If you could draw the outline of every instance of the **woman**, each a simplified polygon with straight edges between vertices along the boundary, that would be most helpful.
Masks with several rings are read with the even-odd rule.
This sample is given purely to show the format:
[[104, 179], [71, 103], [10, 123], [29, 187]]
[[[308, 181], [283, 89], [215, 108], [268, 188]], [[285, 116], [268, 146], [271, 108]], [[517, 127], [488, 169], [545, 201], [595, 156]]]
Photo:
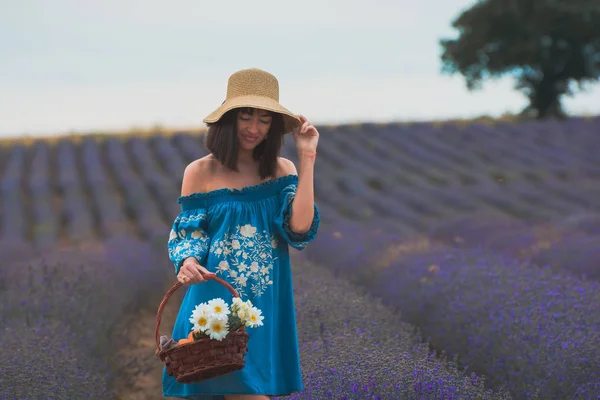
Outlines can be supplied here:
[[[207, 275], [216, 274], [235, 288], [242, 300], [249, 300], [262, 311], [263, 325], [247, 329], [249, 340], [244, 369], [198, 383], [180, 384], [163, 370], [163, 395], [201, 400], [262, 400], [303, 390], [298, 347], [291, 272], [288, 245], [302, 251], [315, 237], [320, 223], [319, 211], [314, 202], [313, 175], [319, 132], [304, 117], [295, 115], [279, 104], [279, 88], [277, 79], [267, 72], [253, 68], [236, 72], [229, 77], [226, 101], [203, 121], [209, 126], [205, 144], [210, 154], [189, 164], [184, 171], [181, 195], [178, 200], [182, 209], [173, 224], [168, 244], [169, 256], [174, 265], [178, 281], [189, 286], [177, 317], [172, 336], [176, 340], [187, 337], [193, 326], [190, 317], [196, 305], [218, 297], [231, 304], [231, 293], [222, 285], [213, 281], [206, 282]], [[286, 133], [292, 131], [300, 162], [297, 170], [293, 162], [278, 156]]]

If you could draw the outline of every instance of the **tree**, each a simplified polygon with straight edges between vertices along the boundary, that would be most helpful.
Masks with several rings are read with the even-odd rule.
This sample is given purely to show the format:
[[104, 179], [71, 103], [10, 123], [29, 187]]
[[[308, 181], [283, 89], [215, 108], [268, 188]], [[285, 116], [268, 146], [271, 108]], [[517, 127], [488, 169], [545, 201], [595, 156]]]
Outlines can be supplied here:
[[600, 79], [600, 0], [479, 0], [473, 7], [462, 12], [451, 24], [459, 33], [457, 39], [440, 39], [442, 50], [442, 72], [451, 75], [457, 73], [464, 75], [468, 90], [480, 89], [484, 79], [511, 76], [516, 78], [516, 89], [524, 93], [530, 102], [523, 112], [532, 113], [539, 119], [547, 117], [565, 117], [560, 98], [564, 95], [574, 95], [575, 89], [584, 90], [588, 85]]

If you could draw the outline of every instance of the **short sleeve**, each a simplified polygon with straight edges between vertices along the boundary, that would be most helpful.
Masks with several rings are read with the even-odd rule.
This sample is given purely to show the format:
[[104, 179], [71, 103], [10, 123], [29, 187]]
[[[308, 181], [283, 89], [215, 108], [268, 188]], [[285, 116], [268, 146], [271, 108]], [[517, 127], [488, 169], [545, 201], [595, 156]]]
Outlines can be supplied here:
[[199, 208], [195, 209], [182, 211], [173, 222], [168, 241], [168, 255], [175, 268], [175, 273], [178, 274], [183, 261], [189, 257], [195, 257], [202, 266], [204, 266], [208, 253], [210, 242], [209, 237], [206, 231], [207, 219], [206, 209]]
[[316, 236], [320, 222], [320, 215], [319, 210], [316, 204], [314, 206], [314, 215], [310, 228], [307, 232], [300, 234], [292, 231], [290, 225], [290, 218], [292, 214], [292, 202], [295, 196], [297, 188], [297, 184], [293, 183], [285, 187], [281, 193], [279, 207], [275, 219], [275, 225], [279, 233], [289, 245], [299, 250], [303, 250]]

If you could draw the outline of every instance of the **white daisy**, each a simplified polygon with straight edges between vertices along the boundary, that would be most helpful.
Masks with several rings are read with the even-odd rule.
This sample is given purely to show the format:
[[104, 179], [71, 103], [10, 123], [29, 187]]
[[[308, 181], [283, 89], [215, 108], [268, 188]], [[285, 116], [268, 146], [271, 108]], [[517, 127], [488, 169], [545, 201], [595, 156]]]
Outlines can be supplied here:
[[208, 306], [214, 318], [217, 319], [227, 320], [227, 317], [230, 312], [229, 308], [227, 304], [223, 299], [219, 298], [215, 298], [208, 302]]
[[210, 307], [205, 303], [197, 305], [195, 309], [193, 310], [191, 318], [189, 320], [193, 325], [192, 330], [199, 330], [204, 332], [208, 326], [209, 320], [212, 314]]
[[249, 315], [246, 322], [246, 326], [251, 327], [255, 327], [262, 326], [264, 317], [262, 314], [261, 310], [258, 309], [254, 307], [251, 307], [249, 311]]
[[238, 306], [239, 306], [243, 303], [240, 297], [234, 297], [232, 301], [232, 304]]
[[241, 299], [239, 305], [238, 303], [238, 308], [237, 315], [241, 320], [245, 322], [249, 316], [250, 307], [247, 302], [241, 302]]
[[215, 318], [211, 318], [206, 332], [213, 339], [220, 341], [227, 336], [228, 332], [228, 326], [227, 321]]

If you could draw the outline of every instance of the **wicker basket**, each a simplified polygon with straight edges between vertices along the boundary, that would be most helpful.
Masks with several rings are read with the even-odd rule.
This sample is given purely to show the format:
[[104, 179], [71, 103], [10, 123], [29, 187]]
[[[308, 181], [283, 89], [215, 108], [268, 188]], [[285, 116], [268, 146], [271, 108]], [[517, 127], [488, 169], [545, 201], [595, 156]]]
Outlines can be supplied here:
[[[169, 298], [182, 284], [177, 282], [165, 295], [158, 309], [155, 332], [156, 342], [156, 355], [162, 360], [166, 367], [166, 371], [169, 376], [174, 376], [179, 383], [194, 383], [220, 376], [243, 369], [247, 350], [248, 335], [244, 324], [237, 331], [230, 331], [224, 340], [219, 341], [209, 338], [197, 339], [190, 343], [184, 343], [162, 351], [160, 347], [159, 329], [163, 310]], [[208, 279], [214, 280], [225, 286], [235, 297], [240, 297], [234, 288], [221, 278], [211, 275]]]

